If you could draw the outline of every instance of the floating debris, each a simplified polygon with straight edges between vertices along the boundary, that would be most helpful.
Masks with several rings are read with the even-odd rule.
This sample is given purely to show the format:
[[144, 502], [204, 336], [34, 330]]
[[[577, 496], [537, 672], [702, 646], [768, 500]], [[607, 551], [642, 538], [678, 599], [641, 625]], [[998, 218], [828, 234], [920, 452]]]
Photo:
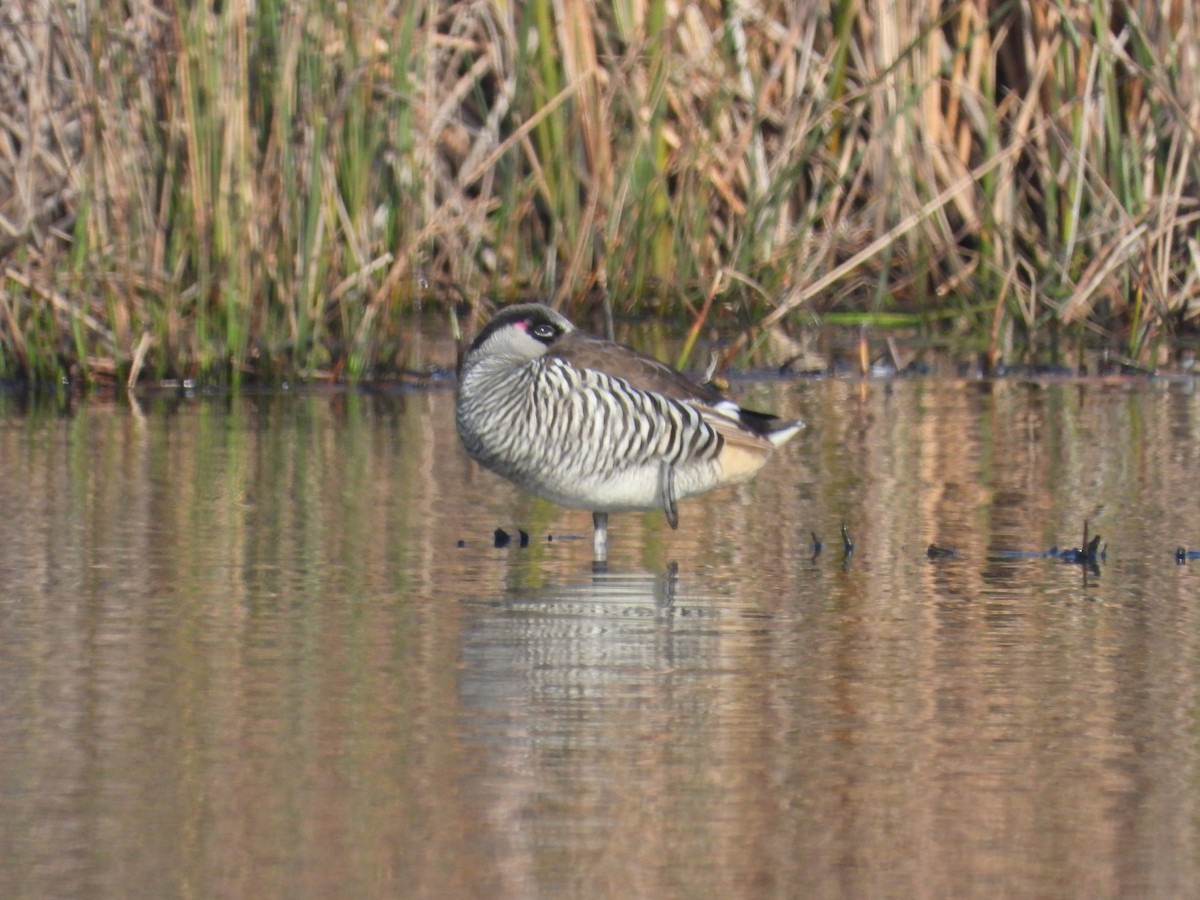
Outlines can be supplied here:
[[518, 531], [519, 537], [519, 547], [524, 548], [528, 546], [530, 538], [529, 534], [523, 530], [519, 529]]
[[1073, 548], [1061, 551], [1058, 556], [1063, 562], [1071, 564], [1097, 564], [1106, 560], [1106, 545], [1101, 549], [1101, 536], [1097, 534], [1087, 542], [1086, 547], [1082, 550], [1078, 548]]
[[497, 528], [494, 533], [494, 547], [499, 548], [506, 547], [511, 541], [511, 536], [507, 532], [500, 528]]
[[956, 548], [948, 548], [940, 547], [932, 543], [927, 548], [926, 554], [930, 559], [949, 558], [955, 557], [957, 554]]
[[1099, 575], [1099, 565], [1107, 560], [1107, 545], [1102, 543], [1101, 535], [1090, 536], [1090, 521], [1104, 511], [1104, 505], [1097, 505], [1083, 521], [1083, 533], [1082, 550], [1078, 547], [1060, 550], [1057, 545], [1041, 552], [1019, 551], [1000, 551], [994, 555], [1000, 558], [1054, 558], [1068, 564], [1082, 565]]
[[1180, 565], [1184, 564], [1188, 559], [1200, 559], [1200, 551], [1188, 550], [1185, 547], [1181, 546], [1176, 549], [1174, 556], [1176, 563]]

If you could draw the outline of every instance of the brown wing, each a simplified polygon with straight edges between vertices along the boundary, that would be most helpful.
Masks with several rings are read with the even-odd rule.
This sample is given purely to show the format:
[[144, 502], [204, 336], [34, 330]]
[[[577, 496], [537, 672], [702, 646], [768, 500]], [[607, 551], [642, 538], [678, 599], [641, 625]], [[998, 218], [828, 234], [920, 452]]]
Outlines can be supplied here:
[[715, 390], [692, 380], [672, 367], [623, 344], [603, 340], [575, 330], [556, 340], [545, 355], [559, 358], [578, 368], [590, 369], [623, 379], [636, 389], [655, 392], [679, 400], [698, 400], [715, 404], [723, 399]]

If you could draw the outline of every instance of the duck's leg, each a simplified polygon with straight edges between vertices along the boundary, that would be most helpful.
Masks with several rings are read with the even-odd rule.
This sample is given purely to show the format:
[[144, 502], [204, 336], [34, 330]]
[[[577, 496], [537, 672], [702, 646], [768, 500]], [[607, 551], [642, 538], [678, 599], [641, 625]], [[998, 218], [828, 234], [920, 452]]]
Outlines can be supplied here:
[[607, 512], [593, 512], [594, 534], [594, 563], [603, 564], [607, 562], [607, 528], [608, 516]]
[[660, 497], [667, 520], [672, 529], [678, 529], [677, 501], [674, 484], [674, 466], [670, 463], [663, 461], [660, 468]]

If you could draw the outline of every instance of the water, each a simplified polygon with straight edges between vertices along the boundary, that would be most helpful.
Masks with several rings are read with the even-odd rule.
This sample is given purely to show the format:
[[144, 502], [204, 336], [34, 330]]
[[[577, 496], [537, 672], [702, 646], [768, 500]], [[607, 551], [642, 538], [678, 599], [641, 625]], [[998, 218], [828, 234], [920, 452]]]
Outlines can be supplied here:
[[[450, 391], [145, 401], [139, 408], [91, 403], [64, 414], [0, 402], [0, 895], [7, 897], [996, 897], [1180, 897], [1200, 892], [1200, 561], [1175, 565], [1176, 545], [1200, 546], [1200, 400], [1191, 382], [975, 383], [928, 381], [739, 385], [738, 396], [808, 421], [810, 427], [748, 485], [682, 503], [677, 533], [658, 515], [613, 515], [609, 574], [591, 574], [590, 517], [528, 498], [471, 463], [456, 445]], [[1081, 545], [1084, 518], [1109, 546], [1098, 569], [1004, 553]], [[494, 528], [529, 532], [530, 546], [493, 547]], [[928, 560], [930, 542], [957, 550], [953, 559]], [[857, 545], [843, 560], [841, 522]]]

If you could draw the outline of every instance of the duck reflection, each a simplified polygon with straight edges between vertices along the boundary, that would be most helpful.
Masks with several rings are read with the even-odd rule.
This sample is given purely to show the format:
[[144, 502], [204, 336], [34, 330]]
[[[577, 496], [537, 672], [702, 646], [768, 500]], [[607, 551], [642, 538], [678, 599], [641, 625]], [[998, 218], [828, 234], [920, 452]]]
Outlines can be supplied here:
[[[477, 763], [469, 788], [490, 834], [505, 846], [497, 856], [499, 874], [511, 896], [525, 895], [536, 885], [570, 886], [568, 893], [594, 891], [605, 870], [599, 863], [615, 852], [639, 871], [663, 875], [648, 895], [667, 895], [683, 869], [662, 870], [661, 860], [670, 847], [725, 842], [732, 823], [698, 821], [694, 808], [711, 801], [731, 730], [728, 718], [736, 709], [744, 673], [736, 672], [750, 642], [758, 640], [765, 624], [735, 596], [723, 597], [696, 588], [673, 569], [654, 575], [602, 574], [581, 581], [528, 590], [510, 590], [498, 598], [469, 600], [461, 647], [460, 720], [463, 742], [475, 746]], [[684, 881], [710, 877], [692, 870]]]
[[495, 710], [506, 701], [544, 703], [542, 711], [550, 715], [574, 714], [574, 710], [556, 708], [557, 698], [599, 696], [610, 701], [681, 668], [706, 668], [719, 653], [719, 628], [713, 620], [733, 611], [723, 610], [719, 599], [681, 590], [678, 571], [673, 565], [659, 574], [594, 574], [585, 580], [527, 589], [510, 589], [497, 598], [464, 601], [473, 610], [464, 630], [461, 687], [465, 710]]

